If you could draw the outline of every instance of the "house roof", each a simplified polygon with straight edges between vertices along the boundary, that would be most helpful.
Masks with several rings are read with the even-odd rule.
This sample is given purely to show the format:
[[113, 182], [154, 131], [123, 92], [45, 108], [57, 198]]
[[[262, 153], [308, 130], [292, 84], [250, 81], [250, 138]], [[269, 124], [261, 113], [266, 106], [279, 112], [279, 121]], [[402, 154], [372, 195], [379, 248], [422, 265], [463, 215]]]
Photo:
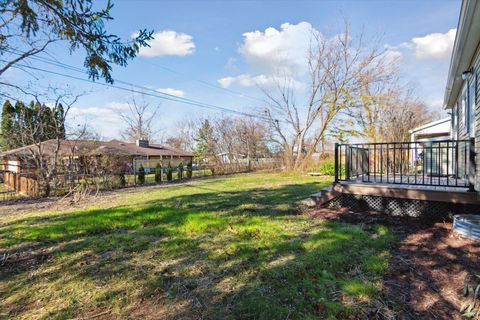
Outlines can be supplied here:
[[[134, 143], [125, 142], [117, 140], [105, 141], [83, 140], [60, 140], [59, 149], [59, 155], [63, 156], [74, 155], [106, 155], [129, 156], [181, 156], [190, 157], [194, 154], [171, 147], [158, 144], [150, 144], [146, 147], [141, 147]], [[27, 156], [33, 153], [39, 154], [39, 147], [44, 155], [53, 155], [57, 147], [57, 139], [51, 139], [43, 142], [37, 145], [30, 145], [14, 149], [0, 153], [0, 157], [17, 156]]]
[[411, 130], [408, 131], [411, 133], [413, 133], [424, 130], [428, 128], [432, 127], [446, 123], [448, 123], [452, 120], [451, 119], [449, 116], [448, 118], [446, 118], [435, 121], [422, 125]]
[[452, 108], [457, 100], [464, 81], [462, 78], [462, 73], [470, 69], [474, 62], [475, 56], [480, 43], [480, 1], [474, 0], [463, 0], [462, 3], [455, 41], [450, 63], [449, 73], [447, 80], [447, 85], [444, 98], [444, 108]]

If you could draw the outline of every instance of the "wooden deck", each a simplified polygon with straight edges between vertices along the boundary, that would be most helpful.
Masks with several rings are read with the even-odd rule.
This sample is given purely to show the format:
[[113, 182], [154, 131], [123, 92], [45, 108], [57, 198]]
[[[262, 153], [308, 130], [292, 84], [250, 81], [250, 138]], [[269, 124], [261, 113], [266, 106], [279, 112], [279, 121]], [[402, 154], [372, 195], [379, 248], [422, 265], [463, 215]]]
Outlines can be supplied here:
[[[337, 182], [332, 185], [311, 196], [311, 198], [317, 205], [325, 203], [333, 199], [341, 194], [350, 194], [368, 196], [377, 196], [391, 198], [444, 202], [459, 204], [479, 205], [480, 212], [480, 196], [478, 192], [469, 192], [467, 181], [453, 178], [441, 177], [439, 182], [438, 178], [434, 177], [433, 185], [429, 185], [430, 180], [426, 179], [418, 180], [414, 180], [414, 176], [410, 176], [396, 177], [395, 182], [391, 179], [387, 180], [383, 177], [370, 175], [370, 183], [367, 176]], [[418, 184], [408, 184], [408, 182], [413, 183], [413, 181], [417, 181]]]
[[395, 185], [391, 184], [372, 184], [348, 182], [341, 182], [333, 185], [331, 192], [338, 195], [342, 193], [362, 195], [377, 196], [392, 198], [432, 201], [456, 203], [461, 204], [471, 204], [480, 205], [480, 198], [477, 192], [469, 192], [467, 188], [458, 188], [434, 186], [425, 186], [405, 185], [399, 184]]
[[468, 182], [464, 179], [452, 177], [433, 177], [418, 175], [400, 175], [390, 176], [372, 174], [368, 175], [363, 175], [352, 178], [348, 180], [339, 181], [340, 184], [352, 184], [371, 185], [395, 188], [402, 188], [424, 190], [449, 191], [468, 191]]

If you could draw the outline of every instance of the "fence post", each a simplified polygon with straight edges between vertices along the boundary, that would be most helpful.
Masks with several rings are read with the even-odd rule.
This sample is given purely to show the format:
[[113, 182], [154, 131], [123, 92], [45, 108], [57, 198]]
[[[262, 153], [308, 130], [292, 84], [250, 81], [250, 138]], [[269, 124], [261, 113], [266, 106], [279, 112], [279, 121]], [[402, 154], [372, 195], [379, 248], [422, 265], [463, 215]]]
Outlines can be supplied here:
[[468, 178], [469, 190], [467, 191], [471, 192], [475, 191], [476, 168], [475, 157], [475, 140], [474, 138], [470, 138], [469, 143], [469, 153], [468, 174]]
[[339, 180], [339, 166], [338, 151], [339, 145], [340, 144], [336, 143], [334, 145], [334, 176], [335, 182], [338, 182]]

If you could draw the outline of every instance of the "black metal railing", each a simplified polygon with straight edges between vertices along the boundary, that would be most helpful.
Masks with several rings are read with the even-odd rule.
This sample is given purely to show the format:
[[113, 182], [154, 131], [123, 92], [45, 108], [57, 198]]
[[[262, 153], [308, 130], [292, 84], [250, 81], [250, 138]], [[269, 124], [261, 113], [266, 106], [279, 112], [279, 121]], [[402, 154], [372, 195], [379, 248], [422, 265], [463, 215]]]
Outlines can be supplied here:
[[438, 186], [467, 188], [473, 192], [476, 172], [475, 162], [474, 139], [469, 140], [452, 140], [408, 142], [363, 143], [359, 144], [335, 144], [335, 181], [354, 181], [366, 183], [403, 184], [410, 185]]

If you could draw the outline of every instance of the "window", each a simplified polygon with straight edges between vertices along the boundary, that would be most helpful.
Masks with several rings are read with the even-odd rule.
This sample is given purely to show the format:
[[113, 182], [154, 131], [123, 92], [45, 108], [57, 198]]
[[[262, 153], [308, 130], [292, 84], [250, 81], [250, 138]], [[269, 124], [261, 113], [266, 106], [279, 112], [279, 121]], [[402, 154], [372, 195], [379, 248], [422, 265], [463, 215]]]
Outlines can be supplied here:
[[475, 88], [476, 79], [475, 75], [472, 75], [469, 80], [468, 93], [468, 99], [467, 120], [467, 132], [469, 132], [471, 137], [473, 137], [474, 133], [474, 126], [475, 120], [474, 122], [475, 103], [475, 99], [476, 95]]
[[462, 96], [460, 98], [460, 112], [461, 112], [459, 116], [463, 117], [462, 118], [462, 121], [463, 127], [467, 127], [468, 120], [467, 115], [467, 86], [463, 86], [462, 92]]
[[458, 120], [458, 107], [456, 103], [455, 105], [452, 109], [451, 118], [451, 125], [452, 139], [457, 140], [458, 138], [458, 128], [457, 124]]

